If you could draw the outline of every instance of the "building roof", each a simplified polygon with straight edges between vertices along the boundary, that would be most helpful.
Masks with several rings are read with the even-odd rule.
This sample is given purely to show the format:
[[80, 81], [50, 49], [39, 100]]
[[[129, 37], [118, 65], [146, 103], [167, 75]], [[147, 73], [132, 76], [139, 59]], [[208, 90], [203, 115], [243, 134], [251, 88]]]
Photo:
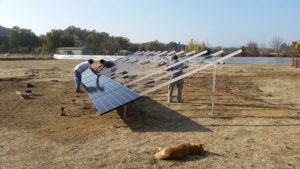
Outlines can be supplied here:
[[59, 47], [61, 48], [57, 48], [57, 50], [82, 50], [87, 48], [90, 49], [87, 47]]

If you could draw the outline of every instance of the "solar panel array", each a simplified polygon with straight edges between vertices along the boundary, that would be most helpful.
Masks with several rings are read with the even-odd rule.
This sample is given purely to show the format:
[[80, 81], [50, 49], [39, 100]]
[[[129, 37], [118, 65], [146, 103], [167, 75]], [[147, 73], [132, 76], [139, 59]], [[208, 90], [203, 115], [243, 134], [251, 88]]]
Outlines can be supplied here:
[[104, 75], [98, 76], [94, 74], [91, 70], [86, 70], [82, 75], [82, 83], [85, 90], [98, 111], [100, 115], [102, 115], [110, 111], [137, 99], [141, 97], [139, 94], [132, 90], [120, 84], [109, 78]]
[[[141, 52], [137, 54], [125, 57], [115, 62], [118, 68], [113, 72], [109, 69], [102, 70], [100, 78], [89, 70], [85, 71], [82, 76], [82, 83], [88, 95], [100, 114], [100, 116], [120, 106], [124, 105], [160, 88], [169, 84], [177, 80], [181, 79], [204, 69], [210, 66], [233, 56], [241, 52], [240, 50], [239, 50], [208, 64], [193, 68], [197, 64], [201, 61], [193, 62], [189, 62], [192, 58], [199, 57], [207, 52], [206, 50], [191, 57], [188, 56], [194, 54], [194, 51], [183, 55], [180, 59], [182, 60], [177, 63], [178, 64], [186, 63], [180, 70], [169, 72], [164, 71], [168, 68], [177, 64], [171, 65], [172, 66], [165, 64], [170, 61], [170, 57], [176, 53], [173, 51], [168, 53], [166, 52]], [[190, 70], [178, 77], [156, 85], [156, 82], [170, 76], [172, 74], [186, 68], [193, 69], [195, 70]], [[220, 51], [211, 55], [211, 57], [221, 54], [224, 51]], [[137, 94], [137, 90], [144, 87], [143, 91], [139, 90]], [[175, 54], [180, 54], [184, 52], [178, 52]], [[130, 85], [131, 89], [125, 87]], [[155, 82], [154, 86], [151, 84]], [[203, 61], [205, 57], [201, 60]]]

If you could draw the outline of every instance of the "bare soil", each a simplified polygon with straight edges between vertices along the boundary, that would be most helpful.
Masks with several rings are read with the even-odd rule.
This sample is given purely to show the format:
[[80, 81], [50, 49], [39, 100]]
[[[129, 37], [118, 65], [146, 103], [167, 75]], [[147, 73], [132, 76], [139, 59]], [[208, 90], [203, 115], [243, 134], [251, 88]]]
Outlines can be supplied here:
[[[23, 60], [7, 61], [1, 60], [0, 65], [0, 168], [300, 168], [300, 70], [291, 69], [291, 65], [228, 64], [222, 65], [217, 65], [217, 78], [215, 112], [219, 114], [215, 116], [207, 115], [211, 110], [212, 67], [185, 79], [183, 94], [183, 103], [167, 103], [167, 86], [132, 103], [127, 106], [127, 119], [122, 119], [124, 106], [100, 117], [86, 94], [74, 92], [73, 67], [81, 61], [63, 60]], [[202, 143], [207, 151], [205, 156], [188, 156], [183, 159], [168, 161], [158, 161], [154, 159], [154, 154], [158, 152], [158, 148], [177, 144], [183, 142]], [[16, 91], [24, 92], [27, 81], [35, 86], [29, 89], [34, 93], [31, 99], [22, 99], [17, 95]], [[77, 103], [89, 105], [87, 109], [79, 109], [70, 101], [74, 99]], [[65, 107], [66, 116], [60, 116], [60, 107]]]

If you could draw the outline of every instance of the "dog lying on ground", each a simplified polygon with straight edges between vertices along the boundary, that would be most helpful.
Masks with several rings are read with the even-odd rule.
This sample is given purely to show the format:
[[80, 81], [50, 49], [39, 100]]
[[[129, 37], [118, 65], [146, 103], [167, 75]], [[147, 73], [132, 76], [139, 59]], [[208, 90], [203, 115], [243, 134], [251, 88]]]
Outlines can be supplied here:
[[187, 155], [205, 154], [205, 151], [202, 145], [203, 144], [201, 144], [182, 143], [174, 146], [163, 148], [165, 149], [159, 150], [161, 151], [155, 154], [155, 158], [159, 160], [169, 160], [181, 158]]

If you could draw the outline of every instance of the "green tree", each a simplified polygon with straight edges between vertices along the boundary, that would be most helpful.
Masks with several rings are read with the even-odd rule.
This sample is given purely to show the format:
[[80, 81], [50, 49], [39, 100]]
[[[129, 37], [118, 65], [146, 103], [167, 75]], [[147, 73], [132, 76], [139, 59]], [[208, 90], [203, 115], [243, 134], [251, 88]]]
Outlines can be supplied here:
[[7, 53], [8, 51], [8, 36], [4, 35], [0, 35], [0, 53]]
[[295, 46], [296, 51], [299, 52], [300, 52], [300, 40], [298, 40]]
[[173, 42], [168, 43], [166, 46], [167, 49], [171, 51], [172, 50], [178, 50], [179, 49], [179, 45], [175, 42], [171, 41]]
[[32, 52], [35, 47], [37, 47], [40, 43], [38, 37], [29, 29], [22, 29], [16, 26], [14, 26], [10, 31], [8, 37], [8, 41], [9, 47], [11, 52], [19, 52], [23, 53]]
[[246, 50], [245, 46], [242, 46], [241, 48], [242, 52], [241, 53], [242, 55], [246, 55]]
[[145, 47], [146, 51], [161, 51], [166, 50], [166, 45], [162, 43], [161, 43], [156, 40], [157, 41], [148, 42]]
[[129, 39], [124, 37], [118, 36], [120, 37], [115, 37], [116, 41], [119, 43], [120, 49], [124, 50], [128, 50], [129, 48], [130, 42], [129, 44]]
[[139, 50], [139, 45], [137, 44], [130, 43], [129, 45], [129, 49], [131, 52], [135, 52]]
[[0, 35], [8, 35], [10, 30], [10, 29], [7, 28], [0, 25]]
[[101, 46], [100, 45], [102, 40], [101, 39], [100, 35], [95, 32], [90, 33], [87, 37], [86, 40], [86, 41], [89, 47], [93, 50], [94, 54], [100, 54], [101, 50]]
[[51, 32], [48, 32], [46, 35], [45, 39], [46, 43], [46, 47], [49, 52], [53, 52], [59, 47], [73, 47], [74, 45], [74, 41], [72, 35], [68, 34], [61, 30], [51, 30]]

